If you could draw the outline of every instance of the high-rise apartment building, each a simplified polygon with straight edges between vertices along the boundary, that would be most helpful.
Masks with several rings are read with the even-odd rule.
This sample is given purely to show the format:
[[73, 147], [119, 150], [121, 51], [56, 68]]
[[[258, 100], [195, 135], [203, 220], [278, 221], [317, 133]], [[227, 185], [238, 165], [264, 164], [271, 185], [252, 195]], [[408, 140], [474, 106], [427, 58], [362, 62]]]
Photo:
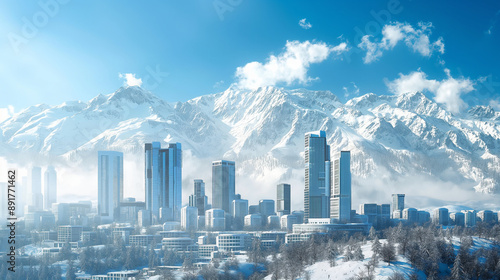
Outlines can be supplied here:
[[330, 214], [329, 208], [330, 200], [330, 180], [331, 176], [330, 159], [330, 147], [327, 143], [326, 138], [326, 134], [323, 130], [316, 132], [310, 132], [305, 134], [305, 178], [304, 201], [305, 217], [306, 223], [309, 218], [328, 218]]
[[290, 184], [281, 183], [283, 184], [277, 184], [277, 198], [276, 202], [277, 202], [276, 208], [277, 212], [281, 212], [282, 215], [287, 215], [291, 213], [291, 188]]
[[57, 202], [57, 174], [54, 167], [52, 166], [48, 166], [44, 174], [44, 196], [43, 194], [44, 202], [44, 209], [47, 210], [51, 210], [52, 208], [52, 204]]
[[35, 211], [41, 211], [43, 208], [43, 196], [41, 191], [42, 189], [42, 181], [41, 168], [37, 166], [33, 166], [31, 170], [31, 182], [30, 189], [31, 197], [29, 205], [31, 205]]
[[212, 208], [224, 210], [227, 213], [231, 213], [231, 206], [232, 202], [235, 198], [235, 162], [233, 161], [220, 160], [212, 162]]
[[207, 202], [207, 197], [205, 194], [205, 183], [202, 181], [204, 180], [196, 179], [194, 181], [194, 192], [189, 198], [189, 206], [196, 207], [198, 210], [198, 214], [199, 216], [203, 216], [205, 214], [205, 210], [208, 203]]
[[393, 212], [397, 210], [401, 211], [404, 210], [405, 207], [404, 202], [405, 194], [392, 194], [393, 203], [392, 204], [393, 209], [392, 210]]
[[341, 223], [349, 223], [351, 219], [351, 182], [350, 159], [350, 151], [342, 151], [336, 154], [332, 168], [332, 175], [331, 196], [331, 204], [330, 206], [331, 210], [330, 217]]
[[[159, 142], [145, 143], [145, 195], [146, 209], [151, 211], [153, 217], [153, 221], [159, 221], [160, 216], [164, 219], [168, 220], [172, 219], [178, 221], [180, 220], [180, 212], [182, 205], [182, 152], [180, 143], [169, 143], [168, 148], [162, 149]], [[164, 213], [172, 213], [172, 217], [165, 218], [169, 215], [160, 215], [160, 209], [161, 207]]]
[[119, 218], [120, 210], [120, 203], [123, 199], [123, 153], [114, 151], [98, 151], [98, 214], [102, 217], [108, 217], [114, 219]]

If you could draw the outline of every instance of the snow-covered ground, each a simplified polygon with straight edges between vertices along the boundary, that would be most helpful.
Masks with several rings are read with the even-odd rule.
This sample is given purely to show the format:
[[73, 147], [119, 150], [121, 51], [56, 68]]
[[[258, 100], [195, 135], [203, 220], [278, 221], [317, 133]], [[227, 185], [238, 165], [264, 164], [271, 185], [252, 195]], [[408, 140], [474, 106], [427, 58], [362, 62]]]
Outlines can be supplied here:
[[[330, 267], [329, 261], [321, 261], [307, 267], [305, 270], [309, 275], [310, 279], [318, 280], [343, 279], [350, 279], [367, 272], [367, 266], [373, 255], [372, 248], [372, 241], [368, 241], [367, 243], [361, 246], [365, 258], [361, 261], [350, 261], [344, 262], [344, 256], [340, 255], [336, 260], [336, 266]], [[407, 258], [401, 255], [396, 255], [396, 262], [389, 264], [381, 260], [380, 259], [377, 267], [374, 272], [375, 279], [380, 280], [388, 279], [396, 272], [408, 276], [414, 272], [414, 268], [410, 264]], [[473, 237], [474, 244], [471, 249], [472, 252], [482, 248], [489, 248], [493, 246], [493, 242], [488, 240], [476, 237]], [[452, 241], [456, 254], [460, 246], [460, 239], [457, 237], [453, 237]], [[419, 279], [426, 279], [425, 275], [422, 271], [418, 271]], [[265, 279], [270, 280], [272, 279], [272, 275], [268, 275]], [[388, 242], [386, 240], [380, 240], [381, 244]], [[304, 277], [299, 279], [305, 279], [305, 274]]]

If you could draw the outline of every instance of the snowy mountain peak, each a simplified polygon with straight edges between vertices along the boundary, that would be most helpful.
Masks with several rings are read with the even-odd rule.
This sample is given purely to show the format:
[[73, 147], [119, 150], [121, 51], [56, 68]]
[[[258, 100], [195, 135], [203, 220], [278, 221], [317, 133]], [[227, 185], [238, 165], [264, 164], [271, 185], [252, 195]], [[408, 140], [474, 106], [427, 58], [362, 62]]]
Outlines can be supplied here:
[[148, 91], [138, 86], [128, 86], [124, 87], [121, 87], [116, 91], [109, 96], [108, 100], [109, 102], [118, 101], [129, 101], [138, 104], [149, 102], [158, 99], [155, 95]]
[[471, 115], [478, 118], [491, 118], [495, 117], [496, 113], [494, 109], [490, 106], [474, 106], [467, 112]]
[[[299, 191], [303, 184], [304, 150], [304, 136], [306, 132], [324, 130], [332, 151], [351, 150], [353, 181], [357, 188], [376, 189], [411, 193], [411, 188], [420, 188], [415, 178], [434, 188], [451, 186], [488, 193], [498, 192], [500, 180], [500, 123], [493, 117], [499, 115], [490, 107], [474, 107], [466, 115], [454, 116], [420, 92], [411, 92], [400, 95], [378, 95], [371, 93], [351, 99], [343, 105], [332, 92], [301, 89], [290, 90], [276, 87], [265, 87], [250, 91], [230, 88], [222, 92], [198, 97], [188, 101], [176, 103], [174, 108], [162, 99], [139, 87], [123, 87], [111, 94], [97, 96], [88, 102], [67, 102], [57, 106], [40, 105], [29, 107], [0, 124], [0, 155], [15, 158], [57, 159], [60, 164], [84, 163], [95, 164], [95, 151], [100, 150], [116, 150], [128, 153], [131, 158], [142, 156], [144, 143], [154, 141], [181, 142], [186, 153], [185, 167], [194, 166], [203, 169], [201, 162], [223, 158], [237, 161], [239, 180], [249, 182], [248, 186], [264, 186], [256, 191], [266, 193], [277, 183], [292, 180]], [[191, 186], [191, 176], [202, 177], [197, 170], [186, 171], [185, 186]], [[401, 187], [406, 189], [388, 189], [387, 186]]]

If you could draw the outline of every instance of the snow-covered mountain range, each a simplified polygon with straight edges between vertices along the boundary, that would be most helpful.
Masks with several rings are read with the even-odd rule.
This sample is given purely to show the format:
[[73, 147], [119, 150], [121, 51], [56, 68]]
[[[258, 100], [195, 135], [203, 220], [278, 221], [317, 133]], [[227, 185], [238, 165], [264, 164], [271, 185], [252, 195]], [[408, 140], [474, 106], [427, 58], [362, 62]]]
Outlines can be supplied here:
[[[300, 204], [302, 199], [304, 135], [307, 131], [325, 130], [333, 151], [350, 150], [352, 155], [353, 190], [360, 190], [353, 196], [374, 201], [382, 195], [388, 200], [387, 193], [398, 191], [443, 200], [468, 199], [470, 190], [490, 194], [499, 192], [500, 174], [500, 114], [489, 107], [477, 106], [459, 115], [454, 115], [422, 93], [412, 92], [400, 95], [383, 96], [368, 94], [354, 98], [344, 104], [330, 91], [288, 90], [271, 87], [260, 88], [253, 91], [242, 91], [231, 88], [221, 93], [201, 96], [185, 102], [170, 103], [139, 87], [123, 87], [111, 94], [98, 96], [87, 102], [68, 102], [55, 106], [42, 104], [26, 108], [0, 124], [0, 155], [12, 162], [45, 164], [49, 162], [71, 167], [96, 165], [97, 150], [119, 150], [133, 158], [139, 169], [143, 161], [143, 143], [154, 141], [182, 143], [184, 152], [184, 181], [185, 197], [191, 192], [192, 178], [202, 177], [210, 184], [210, 162], [221, 158], [236, 161], [241, 194], [251, 196], [255, 191], [270, 198], [275, 198], [275, 184], [290, 180], [294, 185], [295, 203]], [[137, 171], [137, 176], [143, 176], [142, 169]], [[197, 167], [204, 165], [203, 171], [197, 171]], [[135, 183], [134, 188], [142, 188]]]

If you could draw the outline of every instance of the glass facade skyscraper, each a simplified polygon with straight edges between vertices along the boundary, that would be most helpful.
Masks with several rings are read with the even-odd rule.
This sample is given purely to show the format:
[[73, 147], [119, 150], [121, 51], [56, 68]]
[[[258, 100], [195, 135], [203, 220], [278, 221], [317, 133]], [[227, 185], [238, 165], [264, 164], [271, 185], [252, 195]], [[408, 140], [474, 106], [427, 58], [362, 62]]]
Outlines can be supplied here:
[[205, 213], [205, 209], [207, 205], [207, 197], [205, 194], [205, 184], [203, 180], [199, 179], [195, 179], [194, 182], [194, 192], [189, 198], [189, 206], [196, 207], [197, 207], [199, 216], [203, 216]]
[[231, 213], [231, 208], [232, 202], [235, 198], [235, 162], [233, 161], [220, 160], [212, 162], [212, 208], [217, 209], [222, 209], [227, 213]]
[[44, 209], [47, 210], [51, 210], [52, 208], [52, 204], [57, 202], [57, 174], [54, 167], [52, 166], [48, 166], [44, 174]]
[[291, 188], [290, 184], [281, 183], [283, 184], [277, 184], [277, 203], [276, 207], [277, 212], [282, 212], [283, 215], [287, 215], [291, 213]]
[[119, 218], [120, 211], [119, 207], [123, 199], [123, 153], [114, 151], [98, 151], [98, 214], [102, 217], [109, 217], [115, 219]]
[[145, 143], [145, 195], [146, 209], [151, 211], [154, 221], [159, 221], [160, 214], [160, 208], [163, 208], [166, 213], [171, 211], [173, 220], [180, 221], [180, 213], [182, 205], [182, 152], [180, 143], [172, 143], [168, 145], [168, 148], [162, 149], [159, 142]]
[[326, 138], [326, 134], [323, 130], [316, 132], [310, 132], [305, 134], [305, 178], [304, 201], [305, 219], [307, 223], [309, 218], [329, 218], [330, 190], [330, 147], [327, 143]]
[[392, 194], [393, 202], [393, 211], [400, 210], [398, 211], [403, 211], [405, 207], [404, 206], [404, 202], [405, 194]]
[[342, 151], [335, 156], [331, 174], [333, 174], [332, 178], [331, 191], [332, 195], [330, 208], [331, 208], [330, 218], [335, 219], [340, 223], [349, 223], [351, 219], [351, 182], [350, 159], [350, 151]]

